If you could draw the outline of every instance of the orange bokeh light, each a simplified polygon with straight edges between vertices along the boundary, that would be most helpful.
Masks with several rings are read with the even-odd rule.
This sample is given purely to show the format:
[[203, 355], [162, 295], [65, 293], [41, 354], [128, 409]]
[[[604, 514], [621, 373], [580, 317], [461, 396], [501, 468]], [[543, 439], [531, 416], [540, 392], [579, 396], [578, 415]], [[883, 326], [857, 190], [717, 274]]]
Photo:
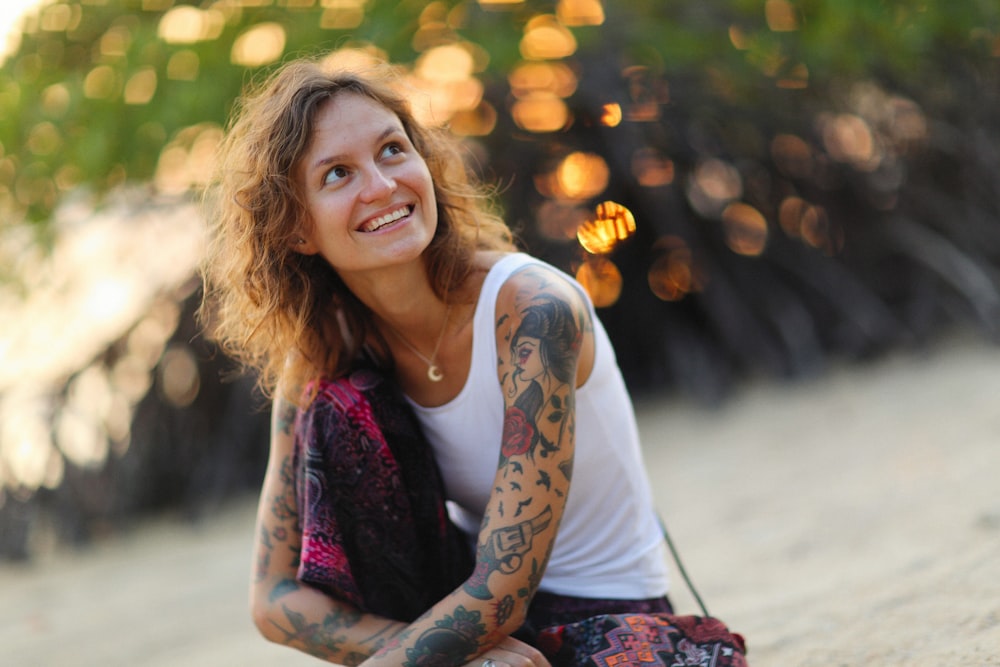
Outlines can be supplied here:
[[595, 217], [582, 224], [577, 232], [577, 238], [582, 247], [590, 254], [599, 255], [610, 253], [618, 244], [631, 236], [636, 231], [636, 225], [634, 217], [631, 211], [623, 205], [611, 201], [607, 201], [598, 205], [595, 209]]
[[568, 199], [583, 200], [595, 197], [606, 189], [610, 178], [610, 170], [606, 162], [600, 155], [584, 152], [574, 152], [564, 158], [556, 170], [555, 178], [558, 189], [558, 196]]
[[757, 209], [747, 204], [736, 202], [728, 205], [722, 214], [722, 221], [725, 232], [726, 242], [730, 249], [741, 255], [754, 256], [760, 255], [766, 247], [768, 236], [768, 228], [766, 219]]
[[555, 60], [568, 57], [574, 54], [577, 48], [577, 43], [573, 34], [552, 15], [539, 15], [530, 20], [525, 27], [523, 36], [520, 43], [520, 51], [523, 57], [528, 60]]
[[623, 284], [622, 274], [616, 265], [606, 257], [592, 256], [580, 266], [576, 273], [576, 279], [584, 287], [596, 308], [608, 307], [617, 302], [621, 295]]
[[569, 125], [571, 117], [569, 110], [564, 101], [554, 94], [539, 91], [517, 100], [513, 105], [511, 109], [512, 116], [519, 127], [528, 131], [537, 133], [554, 132], [564, 129]]

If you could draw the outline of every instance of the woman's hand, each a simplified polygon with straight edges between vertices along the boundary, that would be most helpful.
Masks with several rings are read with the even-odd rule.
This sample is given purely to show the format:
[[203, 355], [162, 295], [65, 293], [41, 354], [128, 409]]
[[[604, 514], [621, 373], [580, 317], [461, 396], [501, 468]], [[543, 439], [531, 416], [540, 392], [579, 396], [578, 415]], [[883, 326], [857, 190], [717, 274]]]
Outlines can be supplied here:
[[464, 667], [552, 667], [548, 661], [541, 652], [527, 644], [508, 636], [499, 644], [466, 664]]

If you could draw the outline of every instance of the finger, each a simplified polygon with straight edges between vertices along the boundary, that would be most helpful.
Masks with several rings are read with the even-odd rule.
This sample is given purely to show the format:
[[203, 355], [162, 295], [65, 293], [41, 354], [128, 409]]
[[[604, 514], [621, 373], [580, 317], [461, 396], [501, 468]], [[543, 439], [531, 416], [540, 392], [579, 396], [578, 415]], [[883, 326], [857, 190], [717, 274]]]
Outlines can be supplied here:
[[[542, 667], [549, 667], [549, 663], [545, 659], [540, 653], [528, 655], [531, 652], [521, 649], [514, 651], [507, 651], [503, 649], [494, 648], [490, 655], [494, 656], [492, 659], [497, 667]], [[480, 663], [478, 667], [491, 667], [491, 665]]]
[[[462, 667], [517, 667], [499, 657], [500, 653], [497, 649], [494, 649], [489, 652], [467, 663]], [[497, 657], [488, 657], [491, 655], [495, 655]]]
[[530, 645], [507, 636], [495, 649], [507, 651], [511, 654], [511, 663], [512, 667], [551, 667], [550, 663], [540, 651]]

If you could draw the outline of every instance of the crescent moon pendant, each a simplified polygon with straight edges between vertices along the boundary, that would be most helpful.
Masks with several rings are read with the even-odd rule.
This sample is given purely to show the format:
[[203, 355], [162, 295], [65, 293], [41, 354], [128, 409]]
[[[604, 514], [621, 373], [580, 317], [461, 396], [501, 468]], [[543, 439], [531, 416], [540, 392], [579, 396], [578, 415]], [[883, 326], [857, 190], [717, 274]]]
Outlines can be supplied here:
[[427, 372], [427, 376], [430, 381], [434, 382], [438, 382], [443, 379], [443, 375], [437, 365], [429, 365]]

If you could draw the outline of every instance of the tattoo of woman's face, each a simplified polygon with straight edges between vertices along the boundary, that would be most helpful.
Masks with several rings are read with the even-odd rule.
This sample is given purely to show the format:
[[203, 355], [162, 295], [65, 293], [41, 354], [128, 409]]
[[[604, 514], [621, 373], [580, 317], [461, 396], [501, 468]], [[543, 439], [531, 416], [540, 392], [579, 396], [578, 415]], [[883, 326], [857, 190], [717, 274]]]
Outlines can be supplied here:
[[518, 376], [524, 380], [529, 381], [537, 379], [545, 370], [540, 355], [540, 342], [538, 338], [529, 336], [521, 336], [516, 339], [514, 350], [514, 364], [518, 369]]
[[558, 298], [542, 297], [524, 309], [521, 322], [513, 336], [511, 344], [511, 362], [517, 369], [517, 378], [527, 381], [536, 381], [544, 375], [550, 375], [561, 383], [569, 382], [579, 335], [570, 304]]

